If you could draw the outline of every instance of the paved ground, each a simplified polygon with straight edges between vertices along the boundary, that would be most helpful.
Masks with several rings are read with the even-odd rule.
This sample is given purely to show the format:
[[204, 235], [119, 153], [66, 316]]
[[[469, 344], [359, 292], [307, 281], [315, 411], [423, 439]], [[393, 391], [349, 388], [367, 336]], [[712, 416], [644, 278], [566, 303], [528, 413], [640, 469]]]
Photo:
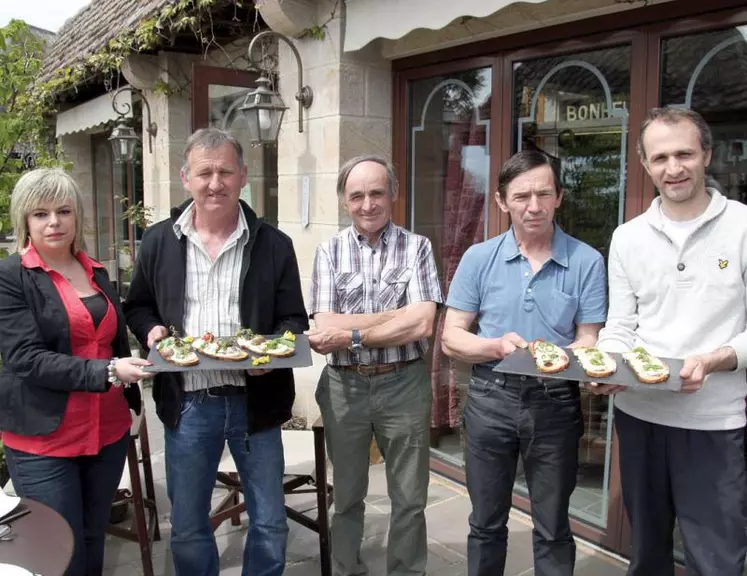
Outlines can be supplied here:
[[[431, 481], [427, 511], [429, 543], [428, 575], [459, 576], [466, 574], [466, 540], [470, 503], [463, 488], [433, 474]], [[383, 465], [371, 467], [363, 552], [371, 576], [385, 576], [385, 551], [389, 509]], [[154, 554], [155, 571], [158, 576], [169, 576], [173, 574], [168, 543], [170, 507], [166, 496], [163, 456], [163, 430], [155, 415], [154, 407], [150, 403], [146, 411], [148, 418], [161, 532], [164, 536], [163, 541], [155, 543]], [[287, 576], [312, 576], [320, 574], [318, 543], [317, 535], [303, 527], [291, 522], [286, 571]], [[510, 522], [509, 551], [506, 576], [527, 576], [532, 574], [531, 527], [524, 515], [516, 512]], [[104, 576], [138, 576], [142, 574], [138, 544], [107, 536]], [[241, 526], [233, 527], [227, 521], [216, 532], [221, 564], [221, 574], [238, 576], [241, 572], [241, 560], [247, 522], [244, 516]], [[313, 451], [310, 431], [289, 431], [284, 433], [287, 466], [290, 472], [309, 473], [313, 467]], [[616, 576], [625, 574], [625, 565], [579, 542], [576, 574], [582, 576]], [[310, 495], [290, 496], [289, 504], [298, 509], [312, 509], [314, 500]], [[215, 500], [222, 498], [221, 490], [216, 488]]]

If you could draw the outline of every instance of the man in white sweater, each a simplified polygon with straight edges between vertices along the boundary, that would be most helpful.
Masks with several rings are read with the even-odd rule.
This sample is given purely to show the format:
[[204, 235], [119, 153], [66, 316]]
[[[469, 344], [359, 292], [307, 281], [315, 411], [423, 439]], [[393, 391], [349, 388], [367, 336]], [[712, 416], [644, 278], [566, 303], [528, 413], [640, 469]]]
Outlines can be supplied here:
[[637, 151], [659, 194], [646, 213], [620, 226], [613, 235], [609, 257], [609, 311], [606, 326], [600, 333], [598, 347], [608, 351], [623, 352], [640, 345], [656, 356], [686, 359], [682, 371], [671, 376], [683, 380], [680, 393], [589, 384], [586, 389], [598, 394], [615, 394], [615, 422], [618, 434], [623, 497], [633, 531], [633, 551], [629, 576], [673, 576], [673, 528], [677, 517], [683, 539], [688, 574], [708, 576], [741, 576], [747, 547], [744, 509], [747, 486], [743, 448], [744, 442], [747, 352], [747, 207], [705, 186], [705, 170], [711, 159], [712, 135], [701, 115], [687, 109], [651, 109], [641, 128]]

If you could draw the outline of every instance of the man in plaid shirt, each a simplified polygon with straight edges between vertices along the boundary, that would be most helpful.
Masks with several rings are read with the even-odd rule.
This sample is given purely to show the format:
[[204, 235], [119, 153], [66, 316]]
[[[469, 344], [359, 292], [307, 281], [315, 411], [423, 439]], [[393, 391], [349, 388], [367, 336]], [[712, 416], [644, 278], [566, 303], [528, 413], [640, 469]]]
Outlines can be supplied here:
[[369, 446], [374, 436], [385, 460], [391, 515], [387, 557], [388, 575], [425, 574], [427, 555], [425, 509], [429, 476], [429, 430], [432, 398], [429, 373], [424, 361], [437, 307], [443, 300], [430, 241], [391, 223], [391, 213], [397, 194], [397, 183], [392, 164], [377, 156], [369, 155], [351, 159], [340, 170], [336, 192], [354, 223], [317, 247], [310, 296], [310, 314], [317, 326], [309, 332], [312, 348], [328, 357], [315, 394], [323, 416], [329, 455], [334, 467], [335, 511], [331, 527], [334, 572], [346, 576], [366, 573], [360, 554], [363, 531], [364, 502], [368, 487]]

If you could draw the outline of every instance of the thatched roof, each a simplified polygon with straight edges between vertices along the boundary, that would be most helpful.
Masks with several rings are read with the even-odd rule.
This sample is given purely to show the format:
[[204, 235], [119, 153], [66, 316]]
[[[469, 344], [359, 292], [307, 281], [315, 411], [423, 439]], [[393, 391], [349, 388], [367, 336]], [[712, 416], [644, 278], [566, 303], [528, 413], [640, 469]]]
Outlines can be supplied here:
[[[76, 64], [99, 52], [113, 39], [126, 32], [135, 30], [140, 23], [159, 14], [168, 5], [176, 4], [179, 0], [94, 0], [67, 21], [58, 32], [45, 58], [40, 80], [44, 82], [52, 79], [57, 71]], [[259, 18], [252, 2], [238, 2], [234, 0], [220, 0], [211, 6], [209, 18], [198, 24], [203, 30], [209, 31], [208, 37], [214, 38], [215, 42], [225, 44], [243, 35], [250, 34], [258, 25]], [[158, 48], [190, 53], [201, 53], [205, 48], [191, 30], [186, 29], [180, 32], [169, 30], [160, 31], [163, 37]]]
[[40, 80], [45, 81], [50, 80], [56, 71], [79, 62], [101, 50], [111, 40], [120, 34], [137, 26], [138, 22], [155, 14], [174, 0], [94, 0], [66, 22], [60, 29], [45, 58]]

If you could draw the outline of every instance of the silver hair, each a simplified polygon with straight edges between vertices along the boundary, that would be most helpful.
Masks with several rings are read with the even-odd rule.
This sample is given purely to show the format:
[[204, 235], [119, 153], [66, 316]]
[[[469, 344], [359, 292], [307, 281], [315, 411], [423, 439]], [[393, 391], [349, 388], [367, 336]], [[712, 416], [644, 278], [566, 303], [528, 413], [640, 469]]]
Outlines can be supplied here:
[[10, 212], [11, 220], [16, 236], [16, 248], [19, 253], [23, 251], [29, 238], [28, 225], [28, 217], [33, 211], [46, 204], [59, 205], [68, 201], [72, 206], [75, 214], [75, 236], [72, 248], [73, 254], [85, 249], [84, 234], [84, 214], [82, 194], [76, 182], [68, 173], [58, 168], [38, 168], [23, 174], [16, 184], [11, 195]]
[[340, 170], [337, 181], [337, 194], [340, 199], [344, 198], [345, 187], [348, 178], [352, 170], [359, 164], [365, 162], [373, 162], [382, 166], [386, 169], [389, 188], [389, 193], [393, 198], [396, 193], [398, 188], [398, 184], [394, 167], [391, 162], [382, 156], [374, 154], [363, 154], [350, 159], [343, 164]]
[[234, 148], [237, 158], [239, 170], [242, 170], [244, 166], [243, 149], [242, 145], [233, 135], [226, 131], [213, 127], [199, 129], [192, 134], [187, 141], [184, 152], [184, 163], [182, 167], [184, 173], [188, 178], [189, 172], [188, 157], [193, 148], [199, 148], [213, 150], [226, 144], [230, 144]]

